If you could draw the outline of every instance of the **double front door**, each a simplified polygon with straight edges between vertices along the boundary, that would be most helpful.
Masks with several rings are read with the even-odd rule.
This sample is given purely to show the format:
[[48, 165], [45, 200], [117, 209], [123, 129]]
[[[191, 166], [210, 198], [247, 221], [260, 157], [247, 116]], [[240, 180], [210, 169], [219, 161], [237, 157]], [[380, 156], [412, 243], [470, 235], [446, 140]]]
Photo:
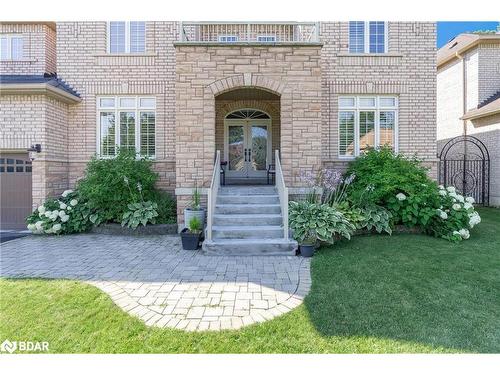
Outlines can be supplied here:
[[257, 119], [233, 120], [225, 119], [225, 160], [228, 162], [226, 168], [227, 176], [235, 178], [248, 178], [265, 177], [271, 155], [270, 130], [270, 120]]

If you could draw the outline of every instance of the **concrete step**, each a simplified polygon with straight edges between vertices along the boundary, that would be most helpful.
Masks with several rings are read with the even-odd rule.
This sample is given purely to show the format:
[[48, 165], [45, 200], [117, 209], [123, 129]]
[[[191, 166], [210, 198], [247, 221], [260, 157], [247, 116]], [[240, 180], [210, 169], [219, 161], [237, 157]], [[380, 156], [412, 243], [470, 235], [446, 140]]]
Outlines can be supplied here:
[[215, 208], [215, 214], [277, 214], [281, 214], [281, 206], [278, 204], [217, 204]]
[[295, 256], [295, 252], [298, 246], [296, 241], [280, 239], [214, 239], [210, 241], [206, 240], [203, 242], [202, 251], [206, 254], [212, 255], [229, 256], [233, 255], [244, 256], [274, 255], [279, 256]]
[[253, 195], [219, 195], [217, 199], [217, 203], [224, 204], [279, 204], [279, 195], [273, 195], [255, 194]]
[[264, 239], [275, 238], [279, 238], [283, 236], [283, 228], [279, 225], [256, 226], [244, 225], [234, 225], [230, 226], [226, 225], [214, 225], [212, 228], [212, 233], [213, 239], [221, 238], [230, 239], [240, 239], [257, 238]]
[[248, 225], [253, 226], [276, 225], [282, 225], [282, 218], [281, 214], [214, 214], [214, 225], [222, 226], [225, 225]]
[[262, 185], [264, 186], [221, 186], [218, 194], [221, 195], [273, 195], [277, 194], [277, 189], [273, 186]]

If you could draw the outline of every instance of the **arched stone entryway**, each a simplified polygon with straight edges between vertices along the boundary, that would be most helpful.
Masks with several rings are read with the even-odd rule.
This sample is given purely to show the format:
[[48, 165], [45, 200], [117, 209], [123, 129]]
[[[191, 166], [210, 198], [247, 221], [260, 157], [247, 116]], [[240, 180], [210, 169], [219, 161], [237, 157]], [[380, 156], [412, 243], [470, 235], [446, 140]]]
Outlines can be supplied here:
[[[226, 168], [231, 175], [232, 171], [232, 165], [229, 156], [228, 141], [229, 143], [229, 127], [234, 128], [234, 124], [235, 120], [227, 120], [226, 116], [239, 110], [249, 109], [266, 114], [267, 120], [259, 120], [266, 128], [269, 127], [267, 135], [269, 145], [267, 152], [266, 169], [269, 164], [274, 163], [274, 151], [280, 149], [281, 133], [281, 128], [280, 97], [271, 92], [256, 88], [241, 88], [225, 92], [215, 97], [215, 107], [216, 111], [215, 126], [215, 149], [221, 151], [221, 160], [228, 162]], [[264, 183], [266, 180], [266, 174], [262, 170], [251, 177], [248, 172], [245, 179], [228, 176], [228, 183], [234, 182], [245, 183], [246, 180], [249, 183]], [[259, 119], [253, 121], [257, 124]], [[246, 122], [251, 126], [250, 121]]]

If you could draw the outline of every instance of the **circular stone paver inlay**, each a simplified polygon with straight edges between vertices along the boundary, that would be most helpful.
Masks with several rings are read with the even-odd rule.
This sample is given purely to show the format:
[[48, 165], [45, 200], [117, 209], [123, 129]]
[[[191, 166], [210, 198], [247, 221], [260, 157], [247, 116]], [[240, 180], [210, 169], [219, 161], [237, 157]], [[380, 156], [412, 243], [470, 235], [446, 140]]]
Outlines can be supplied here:
[[59, 237], [31, 236], [3, 243], [0, 256], [1, 262], [0, 277], [27, 277], [60, 278], [82, 280], [97, 287], [109, 295], [118, 306], [132, 315], [142, 319], [147, 325], [196, 331], [230, 329], [238, 329], [247, 325], [268, 320], [285, 313], [301, 304], [311, 285], [309, 259], [290, 256], [206, 256], [197, 251], [183, 251], [178, 236], [149, 236], [139, 237], [86, 234]]

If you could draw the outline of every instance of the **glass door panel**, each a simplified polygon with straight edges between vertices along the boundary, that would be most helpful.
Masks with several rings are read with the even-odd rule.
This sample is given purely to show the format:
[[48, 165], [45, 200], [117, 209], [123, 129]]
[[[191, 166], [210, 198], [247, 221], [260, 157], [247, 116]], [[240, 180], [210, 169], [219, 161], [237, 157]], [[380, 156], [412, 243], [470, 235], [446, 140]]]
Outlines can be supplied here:
[[251, 138], [249, 147], [251, 151], [250, 165], [249, 166], [251, 171], [265, 171], [267, 168], [267, 157], [268, 152], [267, 148], [268, 138], [268, 129], [266, 125], [250, 125], [249, 128], [249, 134]]
[[246, 168], [245, 161], [246, 163], [245, 150], [246, 149], [245, 142], [245, 125], [229, 125], [228, 128], [228, 167], [229, 171], [236, 171], [243, 172]]

